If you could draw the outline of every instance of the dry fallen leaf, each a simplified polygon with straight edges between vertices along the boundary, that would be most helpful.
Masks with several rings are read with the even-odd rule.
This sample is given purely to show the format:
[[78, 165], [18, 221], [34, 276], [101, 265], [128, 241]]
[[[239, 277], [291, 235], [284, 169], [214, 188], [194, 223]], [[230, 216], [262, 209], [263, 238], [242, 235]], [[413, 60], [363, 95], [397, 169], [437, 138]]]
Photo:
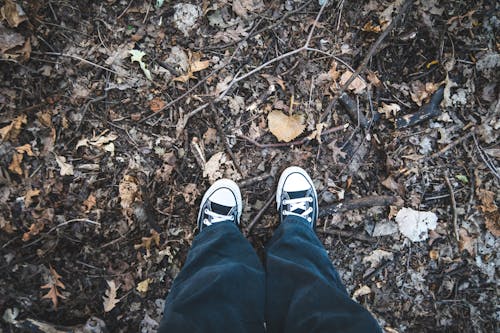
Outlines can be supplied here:
[[148, 278], [137, 284], [136, 290], [142, 293], [143, 293], [147, 292], [149, 287], [149, 282], [150, 284], [151, 280], [152, 279]]
[[428, 231], [433, 230], [437, 227], [437, 223], [438, 217], [432, 212], [422, 211], [418, 211], [408, 208], [404, 207], [400, 209], [395, 218], [401, 233], [408, 238], [413, 242], [417, 242], [428, 239]]
[[34, 236], [38, 234], [44, 229], [45, 225], [46, 224], [42, 221], [38, 221], [36, 222], [31, 224], [28, 231], [23, 234], [22, 239], [22, 240], [26, 242], [26, 241], [30, 240], [31, 236]]
[[370, 294], [371, 292], [370, 286], [364, 285], [363, 286], [354, 291], [352, 298], [355, 300], [357, 300], [358, 297]]
[[385, 118], [388, 119], [396, 117], [397, 113], [401, 110], [401, 108], [397, 103], [393, 103], [387, 104], [383, 102], [382, 103], [381, 107], [378, 108], [378, 112], [385, 115]]
[[24, 201], [25, 207], [29, 207], [30, 206], [32, 202], [32, 198], [36, 196], [39, 196], [40, 192], [41, 192], [40, 189], [29, 189], [26, 193], [24, 197]]
[[84, 200], [83, 204], [85, 209], [85, 213], [91, 212], [90, 211], [96, 204], [96, 198], [93, 194], [89, 194], [88, 198], [85, 200]]
[[269, 129], [274, 136], [280, 141], [289, 142], [299, 136], [304, 130], [306, 126], [304, 124], [304, 117], [300, 115], [287, 116], [280, 111], [275, 110], [270, 112], [268, 116], [268, 125]]
[[20, 133], [22, 126], [22, 125], [27, 123], [27, 119], [26, 115], [23, 115], [16, 117], [10, 124], [0, 129], [0, 137], [1, 141], [12, 140], [16, 139]]
[[55, 158], [57, 163], [60, 168], [60, 174], [61, 176], [72, 175], [74, 174], [73, 166], [71, 164], [67, 163], [66, 164], [66, 159], [64, 156], [60, 156], [56, 155]]
[[251, 15], [252, 14], [261, 11], [264, 7], [264, 5], [263, 0], [234, 0], [232, 5], [232, 9], [234, 13], [244, 19], [248, 18], [250, 12]]
[[9, 50], [22, 45], [25, 43], [25, 38], [20, 34], [10, 29], [6, 28], [0, 23], [0, 53], [4, 53]]
[[218, 152], [211, 157], [206, 163], [204, 167], [203, 173], [203, 177], [208, 177], [210, 184], [221, 178], [227, 178], [231, 179], [235, 181], [241, 179], [241, 175], [237, 171], [232, 160], [228, 159], [226, 153], [222, 152]]
[[[366, 88], [366, 84], [358, 75], [350, 84], [348, 88], [348, 89], [352, 91], [356, 94], [361, 94]], [[342, 75], [340, 79], [340, 85], [344, 86], [350, 78], [354, 73], [349, 71], [345, 71]]]
[[58, 287], [64, 289], [65, 289], [65, 285], [61, 282], [61, 276], [51, 267], [50, 266], [50, 271], [49, 282], [39, 288], [44, 289], [49, 289], [48, 293], [41, 298], [45, 299], [49, 299], [52, 301], [54, 309], [56, 309], [58, 304], [58, 298], [65, 299], [66, 297], [62, 295], [58, 289]]
[[16, 28], [21, 23], [28, 19], [22, 7], [12, 0], [5, 0], [5, 4], [0, 10], [2, 16], [7, 22], [11, 27]]
[[411, 98], [418, 106], [422, 106], [423, 102], [424, 102], [429, 98], [432, 96], [432, 95], [437, 89], [439, 85], [431, 82], [425, 83], [425, 84], [418, 80], [417, 80], [411, 83], [411, 90], [410, 94]]
[[139, 250], [137, 249], [144, 248], [146, 251], [146, 257], [150, 257], [150, 252], [152, 241], [158, 248], [160, 244], [160, 234], [156, 231], [153, 229], [151, 229], [151, 236], [149, 237], [142, 237], [142, 239], [141, 244], [136, 244], [134, 245], [134, 249]]
[[459, 239], [460, 237], [458, 244], [460, 252], [464, 251], [465, 249], [473, 258], [475, 255], [475, 247], [476, 239], [470, 236], [469, 235], [466, 229], [462, 228], [460, 228], [459, 233]]
[[103, 302], [104, 312], [108, 312], [112, 310], [116, 305], [116, 304], [120, 302], [120, 299], [117, 299], [117, 291], [119, 288], [119, 286], [116, 286], [115, 282], [112, 280], [108, 281], [106, 281], [108, 285], [108, 289], [105, 292], [105, 296], [103, 296]]
[[155, 97], [149, 102], [150, 110], [153, 112], [157, 112], [161, 110], [165, 106], [165, 102], [159, 97]]
[[31, 157], [35, 156], [32, 151], [30, 144], [26, 144], [22, 146], [20, 146], [15, 148], [18, 153], [22, 154], [26, 153], [27, 155]]
[[140, 192], [139, 184], [137, 178], [129, 175], [125, 175], [121, 181], [119, 185], [119, 190], [120, 204], [122, 208], [122, 214], [127, 218], [129, 225], [133, 222], [131, 218], [133, 215], [133, 203], [141, 199]]
[[190, 183], [185, 186], [182, 194], [187, 205], [193, 205], [195, 201], [198, 197], [200, 194], [197, 184], [194, 183]]
[[22, 154], [15, 152], [14, 154], [13, 152], [12, 160], [8, 168], [11, 172], [15, 173], [22, 176], [23, 174], [21, 163], [23, 159], [23, 154]]
[[496, 237], [500, 237], [500, 213], [497, 206], [495, 202], [495, 194], [494, 192], [482, 189], [477, 189], [476, 193], [482, 203], [477, 207], [483, 214], [485, 221], [486, 228]]

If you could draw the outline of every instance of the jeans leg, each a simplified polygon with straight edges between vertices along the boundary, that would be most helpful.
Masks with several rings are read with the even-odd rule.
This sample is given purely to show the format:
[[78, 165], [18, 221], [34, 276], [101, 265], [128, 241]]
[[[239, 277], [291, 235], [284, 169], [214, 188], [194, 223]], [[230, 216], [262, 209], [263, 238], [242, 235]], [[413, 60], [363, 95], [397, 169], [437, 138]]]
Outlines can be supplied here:
[[250, 244], [243, 236], [234, 223], [230, 222], [221, 222], [205, 228], [194, 240], [186, 261], [181, 271], [175, 280], [166, 300], [163, 317], [160, 324], [159, 333], [185, 332], [264, 332], [265, 280], [264, 271], [260, 261]]
[[278, 227], [267, 249], [266, 264], [266, 316], [267, 332], [271, 333], [328, 332], [350, 333], [367, 332], [382, 332], [376, 321], [368, 311], [349, 297], [322, 244], [315, 234], [300, 217], [290, 216]]

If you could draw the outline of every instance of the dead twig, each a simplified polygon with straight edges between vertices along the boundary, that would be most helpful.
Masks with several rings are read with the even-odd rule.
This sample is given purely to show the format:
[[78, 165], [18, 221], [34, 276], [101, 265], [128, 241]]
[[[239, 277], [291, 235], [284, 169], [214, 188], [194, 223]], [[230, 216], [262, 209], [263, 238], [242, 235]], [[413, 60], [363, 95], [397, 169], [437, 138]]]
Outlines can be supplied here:
[[452, 208], [453, 220], [453, 226], [455, 238], [456, 238], [457, 242], [459, 241], [459, 235], [458, 230], [457, 219], [456, 202], [454, 193], [453, 188], [447, 174], [445, 174], [444, 177], [445, 180], [450, 194]]
[[130, 76], [119, 73], [109, 68], [105, 67], [93, 62], [78, 56], [74, 55], [56, 52], [41, 52], [43, 53], [37, 52], [31, 52], [34, 54], [45, 55], [63, 57], [71, 58], [88, 64], [101, 69], [123, 77], [130, 77]]
[[274, 200], [275, 198], [276, 192], [273, 191], [269, 197], [264, 205], [257, 214], [252, 220], [249, 224], [246, 229], [246, 234], [249, 235], [255, 225], [260, 221], [262, 216], [269, 207]]
[[359, 75], [366, 67], [371, 58], [374, 56], [378, 48], [382, 42], [388, 35], [410, 7], [414, 0], [406, 0], [401, 7], [399, 12], [394, 18], [389, 25], [370, 48], [368, 52], [357, 69], [340, 89], [337, 95], [329, 104], [323, 113], [320, 118], [320, 122], [324, 120], [325, 118], [331, 111], [335, 106], [339, 98], [346, 90], [349, 86]]
[[256, 176], [246, 180], [240, 182], [239, 185], [241, 188], [249, 186], [259, 182], [265, 180], [270, 177], [272, 177], [271, 173], [267, 172], [266, 173]]
[[[267, 144], [262, 144], [253, 139], [243, 135], [236, 136], [247, 141], [262, 149], [267, 148], [279, 148], [284, 147], [297, 146], [302, 145], [314, 139], [309, 136], [307, 136], [301, 139], [290, 142], [273, 143]], [[345, 124], [343, 125], [337, 126], [324, 131], [322, 131], [321, 135], [325, 135], [344, 130], [348, 128], [349, 124]]]
[[378, 206], [388, 206], [396, 202], [396, 197], [390, 196], [369, 196], [361, 198], [355, 199], [332, 205], [320, 208], [319, 217], [323, 217], [334, 214], [356, 209]]
[[212, 110], [212, 114], [214, 121], [215, 124], [220, 137], [223, 142], [226, 151], [230, 156], [232, 160], [234, 165], [238, 172], [242, 177], [246, 177], [242, 170], [239, 162], [229, 145], [228, 140], [223, 128], [222, 127], [220, 118], [217, 110], [213, 102], [213, 100], [212, 99], [209, 103], [209, 104]]
[[350, 238], [369, 243], [376, 243], [378, 240], [375, 238], [371, 238], [365, 235], [358, 233], [360, 232], [342, 230], [332, 229], [328, 229], [326, 230], [318, 230], [316, 231], [323, 234], [339, 236], [346, 238]]

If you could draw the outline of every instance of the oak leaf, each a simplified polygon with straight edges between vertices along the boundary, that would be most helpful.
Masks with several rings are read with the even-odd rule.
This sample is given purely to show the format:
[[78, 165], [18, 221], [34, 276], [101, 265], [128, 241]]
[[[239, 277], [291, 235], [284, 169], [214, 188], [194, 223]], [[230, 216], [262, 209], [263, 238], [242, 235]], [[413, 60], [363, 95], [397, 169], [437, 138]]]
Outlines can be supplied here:
[[52, 301], [54, 309], [56, 309], [58, 304], [58, 300], [59, 298], [63, 299], [67, 298], [63, 295], [62, 295], [58, 288], [66, 289], [65, 285], [61, 282], [61, 276], [50, 266], [50, 272], [49, 283], [46, 284], [40, 287], [42, 289], [49, 289], [48, 293], [43, 296], [42, 299], [49, 299]]
[[17, 137], [20, 133], [22, 126], [27, 123], [27, 119], [26, 115], [21, 115], [17, 117], [10, 124], [0, 129], [0, 137], [1, 141], [16, 139]]
[[108, 312], [112, 310], [116, 305], [116, 304], [120, 302], [120, 299], [117, 299], [117, 290], [118, 290], [120, 286], [116, 286], [115, 282], [112, 280], [108, 281], [106, 281], [108, 285], [108, 289], [105, 292], [105, 296], [103, 296], [103, 302], [104, 312]]
[[289, 142], [299, 136], [304, 130], [306, 126], [304, 124], [304, 117], [300, 115], [287, 116], [280, 111], [275, 110], [270, 112], [268, 116], [268, 125], [269, 129], [274, 136], [280, 141]]

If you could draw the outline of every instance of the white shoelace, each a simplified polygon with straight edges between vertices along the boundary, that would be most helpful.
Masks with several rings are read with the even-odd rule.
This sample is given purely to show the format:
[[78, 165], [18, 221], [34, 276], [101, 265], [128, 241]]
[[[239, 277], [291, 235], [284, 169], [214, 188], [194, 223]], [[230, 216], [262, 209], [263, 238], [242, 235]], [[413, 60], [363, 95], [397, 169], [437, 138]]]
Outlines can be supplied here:
[[204, 213], [209, 216], [212, 217], [209, 221], [206, 217], [203, 221], [204, 226], [209, 226], [215, 223], [226, 221], [234, 221], [234, 216], [232, 215], [222, 215], [214, 212], [207, 209], [206, 210], [205, 208]]
[[[305, 218], [310, 222], [312, 221], [312, 217], [308, 216], [313, 210], [312, 206], [306, 209], [306, 204], [309, 203], [313, 202], [313, 198], [311, 197], [302, 197], [304, 198], [287, 199], [283, 200], [282, 203], [284, 205], [290, 205], [290, 206], [289, 210], [283, 210], [283, 215], [292, 215], [300, 217]], [[303, 213], [300, 214], [293, 212], [298, 209], [303, 210]]]

